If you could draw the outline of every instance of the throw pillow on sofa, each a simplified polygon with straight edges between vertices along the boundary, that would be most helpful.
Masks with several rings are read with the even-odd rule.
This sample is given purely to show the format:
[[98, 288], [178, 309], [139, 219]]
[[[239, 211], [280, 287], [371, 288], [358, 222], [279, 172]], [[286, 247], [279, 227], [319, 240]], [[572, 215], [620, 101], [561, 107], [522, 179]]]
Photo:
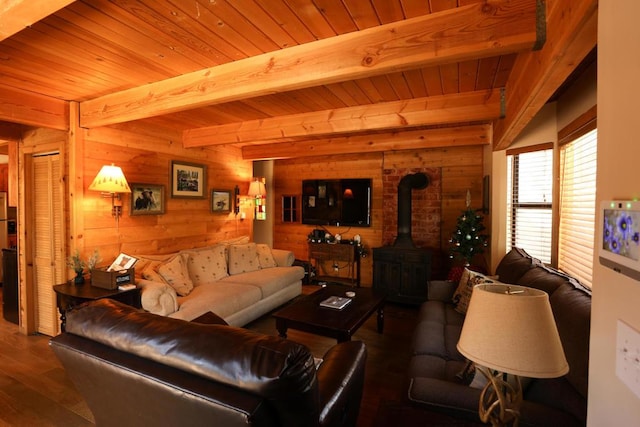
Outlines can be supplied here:
[[473, 289], [476, 285], [484, 283], [497, 283], [496, 281], [489, 277], [477, 272], [475, 272], [465, 268], [458, 286], [453, 296], [453, 301], [455, 305], [455, 310], [462, 314], [466, 314], [472, 294]]
[[194, 285], [197, 286], [214, 282], [228, 276], [226, 254], [226, 245], [217, 245], [203, 250], [193, 251], [186, 251], [182, 252], [186, 255], [188, 273]]
[[162, 264], [158, 268], [158, 272], [165, 282], [175, 289], [177, 294], [181, 296], [186, 296], [192, 291], [194, 286], [192, 281], [189, 276], [187, 265], [182, 254], [178, 254], [170, 260]]
[[260, 268], [268, 268], [277, 267], [278, 265], [275, 260], [272, 253], [271, 248], [266, 244], [256, 244], [256, 246], [259, 262]]
[[257, 248], [255, 243], [247, 243], [249, 244], [237, 245], [229, 245], [228, 250], [229, 250], [228, 254], [229, 258], [228, 266], [229, 274], [232, 275], [248, 272], [255, 271], [260, 269], [260, 263], [258, 257]]
[[154, 260], [148, 263], [142, 272], [142, 276], [144, 279], [161, 283], [167, 283], [158, 272], [158, 267], [166, 261]]

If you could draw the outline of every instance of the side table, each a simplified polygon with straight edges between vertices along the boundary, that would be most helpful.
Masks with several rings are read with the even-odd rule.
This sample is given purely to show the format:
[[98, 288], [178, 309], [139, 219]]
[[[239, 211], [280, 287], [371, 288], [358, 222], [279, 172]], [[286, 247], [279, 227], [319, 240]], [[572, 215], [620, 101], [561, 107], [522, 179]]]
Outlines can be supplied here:
[[141, 308], [140, 293], [140, 289], [136, 288], [128, 290], [111, 289], [105, 289], [92, 286], [88, 283], [77, 285], [68, 281], [68, 283], [57, 285], [53, 287], [56, 294], [57, 307], [61, 315], [61, 331], [65, 333], [66, 319], [66, 312], [72, 309], [76, 306], [85, 302], [105, 298], [113, 299], [137, 308]]

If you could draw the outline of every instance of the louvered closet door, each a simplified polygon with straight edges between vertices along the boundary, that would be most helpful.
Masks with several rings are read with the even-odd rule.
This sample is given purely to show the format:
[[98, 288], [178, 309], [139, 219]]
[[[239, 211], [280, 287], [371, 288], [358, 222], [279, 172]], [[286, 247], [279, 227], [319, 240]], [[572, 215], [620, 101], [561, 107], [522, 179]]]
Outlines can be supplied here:
[[64, 282], [63, 237], [63, 214], [62, 197], [60, 185], [60, 154], [33, 157], [32, 203], [34, 223], [34, 270], [36, 289], [37, 311], [37, 332], [51, 336], [56, 335], [59, 331], [59, 319], [53, 286]]

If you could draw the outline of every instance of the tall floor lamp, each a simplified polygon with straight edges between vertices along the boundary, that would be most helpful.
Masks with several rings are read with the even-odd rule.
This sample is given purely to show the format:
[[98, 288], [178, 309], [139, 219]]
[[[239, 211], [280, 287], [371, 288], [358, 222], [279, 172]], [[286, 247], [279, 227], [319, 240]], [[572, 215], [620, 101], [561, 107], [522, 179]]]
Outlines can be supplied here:
[[[542, 378], [554, 378], [566, 374], [569, 370], [547, 295], [544, 291], [515, 285], [497, 284], [480, 284], [474, 288], [457, 347], [460, 352], [475, 364], [489, 381], [480, 394], [479, 409], [480, 419], [484, 422], [490, 422], [494, 426], [517, 425], [520, 414], [520, 407], [522, 400], [522, 389], [519, 377]], [[516, 378], [515, 385], [506, 381], [506, 374], [513, 374]]]

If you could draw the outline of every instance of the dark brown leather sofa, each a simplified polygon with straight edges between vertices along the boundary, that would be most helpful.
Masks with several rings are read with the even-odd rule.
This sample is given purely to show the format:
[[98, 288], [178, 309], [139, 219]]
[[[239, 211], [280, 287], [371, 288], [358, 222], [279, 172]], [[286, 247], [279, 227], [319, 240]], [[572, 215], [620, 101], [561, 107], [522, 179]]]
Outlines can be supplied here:
[[109, 300], [97, 300], [67, 313], [66, 332], [51, 339], [51, 347], [92, 411], [98, 426], [216, 425], [227, 426], [355, 426], [363, 388], [366, 351], [364, 344], [356, 341], [339, 344], [329, 349], [318, 368], [308, 348], [291, 341], [230, 326], [183, 321], [155, 315]]
[[[524, 401], [521, 408], [520, 425], [541, 427], [560, 426], [586, 426], [591, 302], [591, 292], [570, 276], [548, 267], [519, 248], [514, 248], [503, 257], [496, 270], [499, 281], [540, 289], [548, 293], [552, 310], [570, 369], [569, 373], [559, 378], [529, 380], [524, 388]], [[442, 411], [458, 417], [478, 421], [478, 404], [481, 390], [470, 386], [459, 378], [467, 363], [456, 347], [465, 317], [455, 310], [452, 297], [457, 283], [440, 281], [430, 284], [428, 301], [421, 306], [418, 323], [414, 332], [413, 351], [408, 373], [410, 382], [408, 393], [409, 399], [416, 404], [434, 410]]]

